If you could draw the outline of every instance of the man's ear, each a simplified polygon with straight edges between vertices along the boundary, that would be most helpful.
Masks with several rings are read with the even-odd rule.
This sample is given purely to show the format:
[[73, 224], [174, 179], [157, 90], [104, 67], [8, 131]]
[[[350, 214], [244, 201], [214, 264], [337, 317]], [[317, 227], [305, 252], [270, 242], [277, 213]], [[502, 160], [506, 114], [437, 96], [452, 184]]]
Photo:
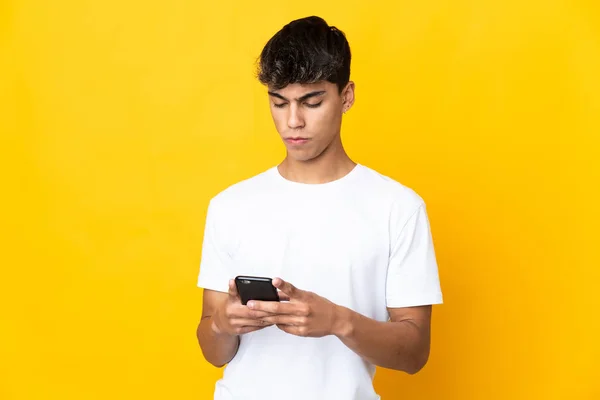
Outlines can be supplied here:
[[343, 89], [342, 94], [342, 112], [346, 112], [351, 108], [355, 101], [355, 84], [353, 81], [349, 81], [345, 88]]

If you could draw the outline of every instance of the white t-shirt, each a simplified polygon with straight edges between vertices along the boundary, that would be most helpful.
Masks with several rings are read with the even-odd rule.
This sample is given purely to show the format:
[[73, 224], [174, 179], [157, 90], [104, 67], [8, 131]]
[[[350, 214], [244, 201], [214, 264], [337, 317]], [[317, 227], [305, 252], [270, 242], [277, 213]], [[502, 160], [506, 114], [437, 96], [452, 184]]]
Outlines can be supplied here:
[[[282, 278], [300, 289], [311, 291], [336, 303], [378, 321], [388, 321], [387, 307], [393, 308], [443, 303], [429, 223], [423, 200], [412, 190], [359, 163], [350, 173], [340, 179], [324, 184], [306, 184], [290, 181], [281, 176], [276, 167], [229, 187], [211, 200], [208, 209], [198, 284], [202, 288], [226, 292], [229, 280], [238, 275], [251, 275]], [[217, 382], [214, 398], [218, 400], [316, 399], [357, 400], [379, 399], [372, 385], [375, 367], [344, 345], [337, 337], [307, 338], [290, 335], [273, 326], [242, 336], [237, 354], [225, 368], [223, 378]]]

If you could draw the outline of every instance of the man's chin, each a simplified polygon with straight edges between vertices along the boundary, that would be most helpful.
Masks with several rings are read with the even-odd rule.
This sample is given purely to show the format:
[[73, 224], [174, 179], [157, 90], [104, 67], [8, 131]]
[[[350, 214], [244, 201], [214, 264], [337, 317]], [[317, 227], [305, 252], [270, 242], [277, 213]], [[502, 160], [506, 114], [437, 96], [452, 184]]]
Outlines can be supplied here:
[[318, 143], [310, 143], [309, 145], [303, 146], [292, 146], [286, 145], [287, 155], [288, 158], [294, 161], [301, 162], [307, 162], [312, 161], [320, 157], [327, 149], [322, 149], [316, 146]]
[[318, 153], [317, 155], [314, 151], [303, 151], [295, 149], [293, 150], [288, 149], [287, 152], [287, 157], [292, 160], [294, 161], [301, 162], [307, 162], [312, 160], [318, 157]]

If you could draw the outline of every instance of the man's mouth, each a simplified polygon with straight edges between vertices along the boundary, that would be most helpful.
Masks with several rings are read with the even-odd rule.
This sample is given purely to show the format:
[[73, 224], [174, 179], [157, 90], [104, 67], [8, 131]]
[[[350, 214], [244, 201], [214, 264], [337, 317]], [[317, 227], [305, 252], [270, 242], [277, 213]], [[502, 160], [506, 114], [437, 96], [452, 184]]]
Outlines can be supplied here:
[[292, 137], [288, 138], [283, 139], [288, 143], [292, 144], [297, 145], [303, 144], [309, 141], [309, 138], [301, 137]]

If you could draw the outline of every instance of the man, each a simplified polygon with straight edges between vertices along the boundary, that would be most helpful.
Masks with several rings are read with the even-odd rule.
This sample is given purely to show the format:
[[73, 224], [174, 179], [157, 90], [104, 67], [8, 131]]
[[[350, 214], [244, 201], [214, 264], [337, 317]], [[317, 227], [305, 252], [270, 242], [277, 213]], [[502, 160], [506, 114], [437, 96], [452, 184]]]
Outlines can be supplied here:
[[[220, 367], [227, 364], [223, 378], [216, 384], [215, 399], [358, 399], [363, 400], [378, 399], [372, 384], [376, 365], [415, 374], [425, 365], [429, 356], [431, 305], [442, 303], [437, 267], [425, 204], [415, 192], [395, 181], [351, 160], [344, 150], [340, 135], [342, 116], [354, 103], [354, 83], [349, 80], [351, 54], [345, 35], [317, 16], [291, 22], [273, 36], [262, 51], [259, 64], [259, 79], [268, 89], [270, 108], [275, 125], [287, 149], [287, 155], [281, 164], [258, 175], [229, 187], [211, 200], [208, 209], [198, 285], [204, 289], [202, 317], [197, 334], [203, 354], [211, 364]], [[273, 284], [279, 291], [281, 302], [252, 301], [242, 305], [232, 278], [238, 275], [273, 277]]]

